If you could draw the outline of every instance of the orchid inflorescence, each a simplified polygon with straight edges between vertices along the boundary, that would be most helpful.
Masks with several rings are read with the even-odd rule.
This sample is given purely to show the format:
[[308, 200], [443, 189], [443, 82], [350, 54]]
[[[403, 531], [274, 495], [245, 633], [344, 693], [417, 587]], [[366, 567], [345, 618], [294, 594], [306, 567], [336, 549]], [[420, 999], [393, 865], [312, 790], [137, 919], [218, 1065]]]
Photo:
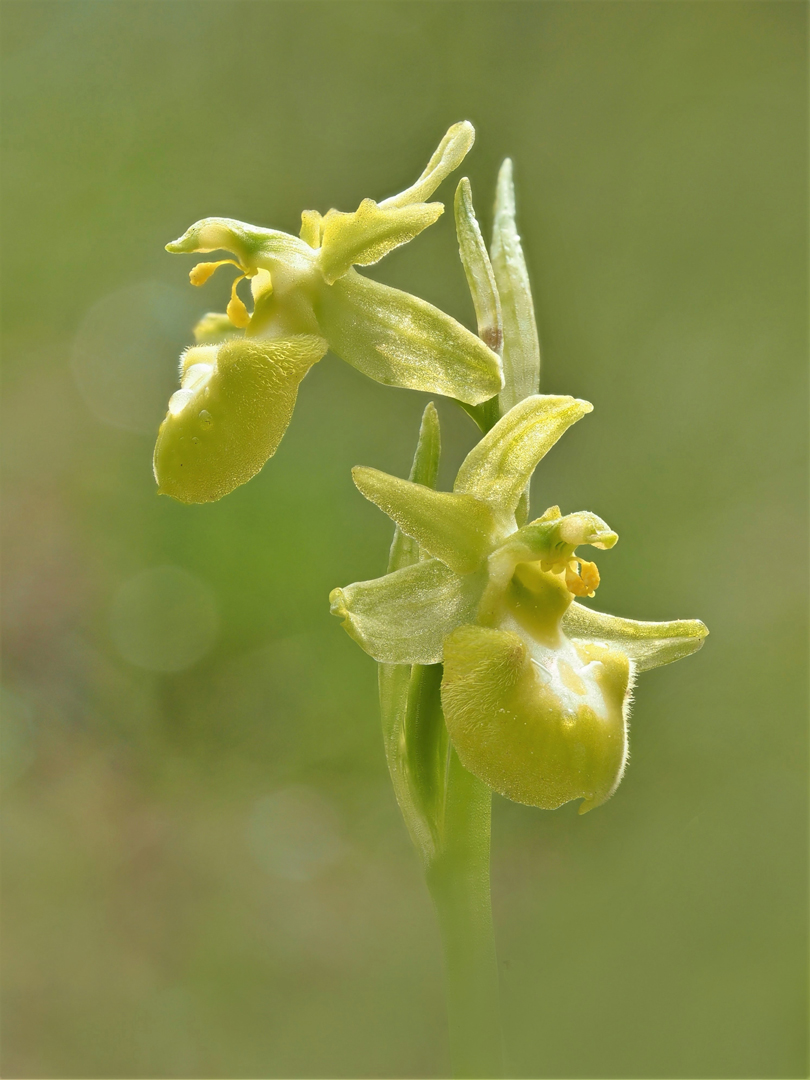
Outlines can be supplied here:
[[[556, 505], [528, 524], [528, 485], [535, 467], [565, 431], [593, 409], [585, 400], [538, 394], [540, 356], [529, 283], [515, 222], [511, 164], [506, 161], [499, 177], [492, 251], [486, 249], [473, 210], [468, 180], [460, 182], [454, 203], [460, 251], [478, 318], [478, 337], [425, 301], [362, 276], [353, 267], [370, 265], [435, 222], [444, 210], [442, 203], [425, 201], [464, 158], [475, 137], [469, 122], [452, 126], [419, 179], [408, 189], [379, 203], [365, 198], [355, 213], [303, 211], [300, 238], [228, 219], [204, 218], [168, 247], [172, 253], [226, 251], [235, 257], [196, 264], [189, 278], [200, 287], [223, 265], [237, 267], [226, 314], [208, 313], [195, 328], [195, 343], [181, 357], [181, 387], [173, 396], [154, 451], [159, 490], [187, 503], [216, 500], [254, 475], [275, 451], [290, 421], [300, 381], [329, 349], [377, 382], [445, 394], [462, 404], [485, 432], [459, 469], [452, 493], [434, 490], [439, 448], [438, 417], [431, 403], [426, 409], [411, 480], [403, 480], [366, 467], [353, 470], [358, 490], [394, 520], [397, 530], [387, 575], [332, 591], [332, 610], [368, 654], [386, 668], [442, 665], [441, 700], [448, 738], [463, 765], [494, 790], [516, 801], [551, 809], [580, 797], [582, 813], [609, 799], [621, 780], [627, 758], [627, 717], [635, 675], [700, 649], [707, 632], [700, 621], [644, 623], [599, 613], [578, 600], [593, 596], [600, 580], [596, 565], [577, 554], [581, 545], [609, 550], [619, 537], [589, 511], [563, 515]], [[407, 746], [408, 689], [393, 704], [400, 747]], [[413, 795], [400, 771], [397, 792], [414, 834]], [[236, 288], [249, 278], [254, 309], [249, 313]]]

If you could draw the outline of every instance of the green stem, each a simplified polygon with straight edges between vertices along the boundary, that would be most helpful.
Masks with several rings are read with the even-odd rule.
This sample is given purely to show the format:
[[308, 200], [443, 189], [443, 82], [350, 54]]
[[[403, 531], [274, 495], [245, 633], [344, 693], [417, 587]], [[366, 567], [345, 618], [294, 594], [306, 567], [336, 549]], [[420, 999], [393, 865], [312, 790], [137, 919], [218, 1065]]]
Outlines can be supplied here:
[[490, 789], [465, 770], [451, 747], [448, 756], [441, 846], [426, 870], [427, 882], [435, 905], [443, 944], [451, 1058], [454, 1077], [483, 1077], [496, 1078], [503, 1076], [503, 1049], [500, 1016], [498, 974], [490, 894], [490, 842], [491, 794]]

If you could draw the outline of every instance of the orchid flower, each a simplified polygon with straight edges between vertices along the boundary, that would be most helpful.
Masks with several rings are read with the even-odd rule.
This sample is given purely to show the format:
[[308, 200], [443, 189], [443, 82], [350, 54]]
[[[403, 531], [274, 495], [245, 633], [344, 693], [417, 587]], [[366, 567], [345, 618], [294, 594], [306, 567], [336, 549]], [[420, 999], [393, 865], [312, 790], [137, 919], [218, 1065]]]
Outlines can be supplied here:
[[[233, 257], [195, 264], [189, 275], [193, 285], [202, 287], [223, 265], [237, 268], [225, 314], [208, 313], [195, 329], [196, 343], [180, 357], [180, 389], [173, 395], [155, 447], [154, 470], [160, 491], [188, 504], [217, 500], [256, 474], [275, 451], [291, 419], [300, 381], [329, 350], [380, 383], [444, 394], [475, 408], [498, 393], [504, 386], [501, 357], [477, 336], [427, 302], [361, 275], [353, 267], [372, 265], [434, 223], [444, 210], [443, 203], [426, 201], [449, 173], [459, 166], [475, 140], [473, 126], [464, 121], [450, 128], [419, 179], [408, 189], [379, 203], [365, 198], [354, 213], [303, 211], [300, 237], [223, 218], [204, 218], [166, 248], [172, 253], [204, 253], [223, 249]], [[238, 284], [249, 279], [253, 311], [238, 294]]]
[[708, 631], [700, 621], [640, 622], [600, 613], [578, 601], [593, 596], [601, 580], [596, 565], [577, 553], [582, 544], [607, 551], [619, 537], [593, 512], [562, 514], [556, 505], [520, 529], [514, 512], [536, 466], [566, 430], [593, 409], [588, 402], [564, 396], [532, 395], [519, 402], [489, 431], [462, 463], [451, 494], [367, 468], [356, 468], [352, 474], [359, 491], [394, 520], [400, 533], [416, 543], [413, 562], [380, 578], [334, 590], [329, 600], [348, 632], [378, 663], [404, 665], [444, 663], [441, 699], [449, 736], [463, 766], [494, 790], [515, 801], [549, 809], [581, 797], [580, 814], [605, 802], [618, 787], [626, 764], [630, 695], [636, 675], [699, 650]]

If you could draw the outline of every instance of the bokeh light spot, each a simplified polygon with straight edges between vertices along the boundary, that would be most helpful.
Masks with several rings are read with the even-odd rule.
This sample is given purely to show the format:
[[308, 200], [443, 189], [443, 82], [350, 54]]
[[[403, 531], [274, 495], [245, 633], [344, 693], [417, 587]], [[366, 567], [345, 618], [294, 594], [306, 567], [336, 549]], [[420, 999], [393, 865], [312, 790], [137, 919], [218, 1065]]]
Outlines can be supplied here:
[[293, 785], [257, 799], [249, 819], [247, 832], [250, 848], [258, 863], [276, 877], [293, 881], [310, 881], [341, 858], [345, 851], [339, 820], [333, 805], [319, 793], [305, 786]]
[[85, 401], [97, 419], [118, 428], [153, 435], [166, 410], [167, 401], [178, 385], [178, 357], [189, 343], [190, 327], [194, 321], [196, 297], [185, 291], [157, 281], [147, 281], [111, 293], [89, 308], [77, 332], [72, 351], [72, 372]]
[[133, 665], [155, 671], [172, 672], [184, 670], [200, 660], [211, 648], [217, 635], [219, 621], [216, 603], [210, 589], [199, 579], [179, 566], [161, 566], [143, 571], [124, 583], [113, 598], [110, 615], [113, 641], [121, 655]]

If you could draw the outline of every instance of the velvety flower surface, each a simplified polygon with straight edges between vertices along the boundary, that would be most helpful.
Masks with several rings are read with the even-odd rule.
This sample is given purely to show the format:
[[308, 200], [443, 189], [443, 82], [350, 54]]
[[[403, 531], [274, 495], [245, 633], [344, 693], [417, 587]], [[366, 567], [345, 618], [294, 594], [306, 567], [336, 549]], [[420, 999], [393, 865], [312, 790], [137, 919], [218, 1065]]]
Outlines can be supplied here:
[[[370, 377], [384, 384], [440, 393], [475, 407], [496, 395], [504, 386], [501, 357], [478, 337], [426, 301], [358, 274], [355, 266], [370, 266], [438, 220], [444, 204], [426, 201], [446, 176], [460, 164], [475, 139], [472, 126], [464, 121], [451, 127], [420, 178], [409, 189], [379, 203], [365, 198], [354, 213], [303, 211], [300, 237], [223, 218], [199, 220], [166, 249], [175, 253], [227, 252], [233, 257], [197, 264], [190, 272], [191, 283], [202, 287], [222, 265], [237, 268], [226, 314], [209, 313], [194, 330], [198, 344], [181, 357], [181, 387], [173, 396], [157, 440], [153, 469], [161, 492], [190, 503], [214, 501], [254, 475], [275, 451], [290, 421], [300, 381], [328, 349]], [[238, 294], [238, 284], [249, 279], [252, 312]]]
[[401, 534], [418, 544], [416, 561], [383, 577], [334, 590], [329, 599], [350, 635], [376, 660], [385, 664], [419, 665], [444, 664], [441, 695], [448, 732], [463, 765], [495, 790], [515, 801], [550, 809], [581, 797], [581, 813], [606, 801], [619, 785], [627, 759], [627, 726], [631, 690], [637, 673], [677, 660], [699, 649], [708, 631], [700, 621], [640, 622], [596, 612], [578, 599], [593, 596], [600, 580], [597, 567], [578, 553], [579, 546], [610, 549], [619, 537], [590, 511], [563, 515], [556, 506], [520, 529], [514, 512], [537, 464], [562, 434], [593, 408], [587, 402], [564, 396], [530, 395], [503, 416], [463, 461], [451, 494], [367, 468], [354, 469], [356, 487], [395, 521]]

